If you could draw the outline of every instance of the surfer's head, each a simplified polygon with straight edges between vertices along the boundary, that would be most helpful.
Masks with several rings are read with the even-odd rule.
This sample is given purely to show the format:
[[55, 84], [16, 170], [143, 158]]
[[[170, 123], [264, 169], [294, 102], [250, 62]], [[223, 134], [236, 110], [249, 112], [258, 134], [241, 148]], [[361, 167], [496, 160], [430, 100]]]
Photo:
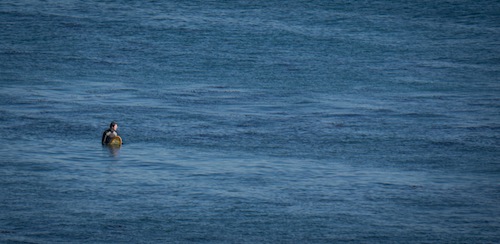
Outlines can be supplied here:
[[115, 121], [112, 121], [110, 125], [110, 129], [115, 130], [117, 129], [118, 125]]

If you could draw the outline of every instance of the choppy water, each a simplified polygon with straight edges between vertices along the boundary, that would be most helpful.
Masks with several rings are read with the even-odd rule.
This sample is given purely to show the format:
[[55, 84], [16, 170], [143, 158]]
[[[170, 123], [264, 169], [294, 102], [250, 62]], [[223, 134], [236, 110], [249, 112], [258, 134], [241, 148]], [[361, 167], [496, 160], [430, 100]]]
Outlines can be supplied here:
[[[351, 242], [356, 243], [492, 243], [500, 241], [500, 93], [499, 74], [500, 4], [496, 1], [206, 1], [177, 2], [75, 1], [1, 1], [0, 13], [0, 242], [52, 243], [57, 242], [98, 243], [120, 242], [311, 243]], [[101, 133], [115, 119], [125, 143], [118, 151], [100, 146]]]

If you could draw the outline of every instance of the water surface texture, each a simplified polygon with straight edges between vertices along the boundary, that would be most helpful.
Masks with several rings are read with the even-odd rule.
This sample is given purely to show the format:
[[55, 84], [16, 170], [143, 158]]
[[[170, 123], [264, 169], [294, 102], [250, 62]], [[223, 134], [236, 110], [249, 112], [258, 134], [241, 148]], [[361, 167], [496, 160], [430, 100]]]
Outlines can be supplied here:
[[[3, 0], [0, 9], [0, 243], [191, 243], [499, 243], [500, 237], [500, 7], [499, 1], [327, 1], [131, 1], [31, 0], [21, 1]], [[115, 151], [100, 145], [101, 134], [114, 119], [125, 144]]]

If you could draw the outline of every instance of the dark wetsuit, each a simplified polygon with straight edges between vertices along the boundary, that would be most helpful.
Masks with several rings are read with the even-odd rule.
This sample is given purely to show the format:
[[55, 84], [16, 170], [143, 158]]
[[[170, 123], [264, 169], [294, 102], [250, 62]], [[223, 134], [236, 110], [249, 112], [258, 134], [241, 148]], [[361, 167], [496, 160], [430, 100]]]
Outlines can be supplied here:
[[102, 139], [102, 145], [107, 145], [116, 135], [117, 137], [117, 132], [111, 129], [107, 129], [107, 130], [103, 132]]

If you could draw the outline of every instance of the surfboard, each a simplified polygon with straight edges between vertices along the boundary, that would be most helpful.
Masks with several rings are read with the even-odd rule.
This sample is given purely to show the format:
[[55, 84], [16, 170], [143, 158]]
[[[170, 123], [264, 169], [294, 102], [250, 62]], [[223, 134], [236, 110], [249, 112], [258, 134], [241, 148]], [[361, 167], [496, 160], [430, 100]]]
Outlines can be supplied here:
[[106, 145], [110, 146], [115, 147], [120, 147], [122, 144], [122, 140], [120, 136], [116, 136], [111, 139], [111, 141]]

